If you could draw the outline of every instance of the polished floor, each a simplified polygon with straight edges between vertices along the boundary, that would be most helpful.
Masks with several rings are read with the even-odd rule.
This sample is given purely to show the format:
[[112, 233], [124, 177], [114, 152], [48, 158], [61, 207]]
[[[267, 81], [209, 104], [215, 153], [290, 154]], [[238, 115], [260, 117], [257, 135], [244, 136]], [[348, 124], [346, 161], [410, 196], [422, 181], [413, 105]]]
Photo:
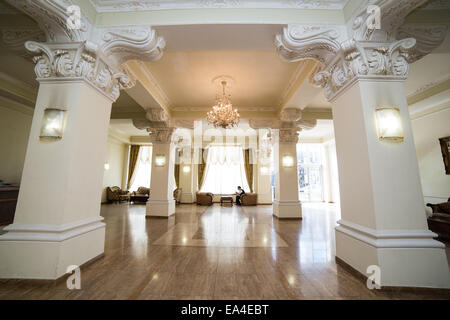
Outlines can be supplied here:
[[272, 216], [272, 206], [243, 207], [214, 205], [210, 207], [191, 205], [179, 205], [174, 216], [168, 219], [158, 218], [145, 218], [145, 205], [115, 204], [103, 205], [101, 214], [105, 217], [106, 229], [105, 256], [81, 269], [81, 290], [67, 290], [65, 281], [49, 282], [22, 280], [0, 280], [0, 299], [440, 299], [450, 299], [450, 295], [444, 292], [400, 292], [369, 290], [364, 283], [335, 262], [334, 226], [339, 217], [339, 209], [334, 205], [304, 203], [303, 208], [303, 220], [278, 220]]

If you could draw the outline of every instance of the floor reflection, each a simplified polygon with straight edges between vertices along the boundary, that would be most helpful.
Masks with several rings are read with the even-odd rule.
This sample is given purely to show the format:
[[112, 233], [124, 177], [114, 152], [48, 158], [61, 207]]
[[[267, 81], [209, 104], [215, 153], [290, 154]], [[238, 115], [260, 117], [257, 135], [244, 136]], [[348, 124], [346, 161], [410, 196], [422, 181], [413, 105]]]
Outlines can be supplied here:
[[264, 223], [258, 223], [250, 209], [245, 209], [237, 206], [229, 207], [225, 207], [215, 204], [198, 217], [197, 221], [190, 220], [177, 223], [177, 219], [180, 215], [189, 214], [189, 211], [185, 212], [177, 212], [176, 217], [176, 224], [158, 239], [151, 244], [156, 245], [165, 245], [211, 247], [288, 247], [287, 243], [275, 231], [270, 224]]
[[303, 220], [278, 220], [272, 216], [272, 206], [238, 207], [222, 207], [217, 204], [210, 207], [191, 205], [177, 205], [176, 214], [169, 218], [145, 218], [145, 205], [122, 204], [102, 205], [102, 213], [106, 221], [105, 256], [97, 261], [82, 269], [82, 290], [67, 290], [64, 281], [51, 284], [31, 282], [26, 280], [0, 280], [0, 299], [394, 299], [398, 298], [415, 299], [449, 299], [450, 295], [446, 295], [441, 292], [435, 294], [387, 292], [367, 289], [365, 283], [335, 263], [335, 237], [334, 228], [339, 217], [339, 207], [331, 204], [317, 203], [303, 203]]

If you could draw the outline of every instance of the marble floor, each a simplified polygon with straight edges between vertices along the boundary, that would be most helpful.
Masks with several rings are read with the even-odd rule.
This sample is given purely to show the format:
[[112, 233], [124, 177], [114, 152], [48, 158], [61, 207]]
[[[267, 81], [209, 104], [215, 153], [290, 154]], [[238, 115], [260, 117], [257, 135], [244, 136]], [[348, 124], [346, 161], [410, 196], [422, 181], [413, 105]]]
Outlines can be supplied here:
[[67, 290], [65, 280], [55, 282], [22, 280], [0, 280], [0, 299], [450, 299], [450, 294], [446, 292], [401, 292], [369, 290], [364, 283], [335, 262], [334, 228], [339, 216], [339, 209], [336, 205], [317, 203], [303, 203], [303, 220], [278, 220], [272, 216], [272, 206], [243, 207], [214, 205], [210, 207], [191, 205], [179, 205], [174, 216], [167, 218], [145, 218], [145, 205], [121, 204], [103, 205], [101, 211], [106, 223], [105, 256], [81, 269], [81, 290]]

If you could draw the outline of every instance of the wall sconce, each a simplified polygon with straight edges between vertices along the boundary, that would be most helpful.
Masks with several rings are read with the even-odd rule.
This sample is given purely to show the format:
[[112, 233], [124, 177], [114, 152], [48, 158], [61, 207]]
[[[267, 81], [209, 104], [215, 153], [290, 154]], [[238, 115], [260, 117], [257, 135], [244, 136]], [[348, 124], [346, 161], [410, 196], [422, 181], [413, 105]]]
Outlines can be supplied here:
[[185, 173], [189, 173], [191, 169], [190, 166], [187, 165], [183, 167], [183, 172]]
[[65, 124], [65, 120], [66, 110], [59, 109], [55, 108], [48, 108], [44, 110], [44, 114], [41, 127], [40, 136], [41, 139], [61, 139], [63, 132]]
[[292, 156], [288, 155], [284, 155], [282, 158], [282, 166], [287, 168], [290, 167], [294, 167], [294, 158]]
[[266, 175], [270, 172], [269, 171], [267, 167], [264, 166], [260, 168], [260, 171], [262, 175]]
[[110, 169], [110, 166], [108, 162], [105, 162], [104, 167], [104, 168], [106, 171]]
[[383, 107], [375, 109], [377, 129], [379, 139], [382, 140], [401, 142], [404, 140], [404, 136], [403, 129], [400, 112], [399, 108], [391, 107]]
[[165, 166], [166, 162], [166, 158], [165, 155], [161, 154], [160, 155], [156, 155], [155, 158], [155, 164], [157, 167], [161, 167]]

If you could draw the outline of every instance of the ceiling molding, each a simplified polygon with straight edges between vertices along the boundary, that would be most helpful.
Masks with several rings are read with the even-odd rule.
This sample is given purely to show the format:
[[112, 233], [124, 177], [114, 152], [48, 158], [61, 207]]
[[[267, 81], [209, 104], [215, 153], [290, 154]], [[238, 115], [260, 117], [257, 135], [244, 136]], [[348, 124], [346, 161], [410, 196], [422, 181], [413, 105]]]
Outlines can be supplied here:
[[111, 113], [110, 119], [146, 119], [146, 112], [114, 112], [114, 108]]
[[426, 99], [442, 92], [450, 89], [450, 77], [447, 76], [446, 78], [440, 80], [434, 81], [423, 86], [418, 89], [412, 94], [407, 97], [408, 105], [412, 105], [416, 103]]
[[312, 72], [314, 72], [316, 69], [317, 62], [310, 60], [299, 61], [299, 65], [289, 81], [289, 82], [283, 93], [280, 98], [278, 108], [280, 110], [285, 107], [290, 100], [300, 88], [307, 78], [309, 78]]
[[2, 72], [0, 72], [0, 91], [4, 91], [12, 95], [20, 98], [25, 100], [31, 104], [34, 105], [36, 101], [37, 95], [37, 90], [24, 82], [21, 81]]
[[137, 61], [133, 60], [126, 63], [128, 70], [133, 76], [134, 78], [138, 79], [145, 88], [153, 97], [160, 106], [169, 114], [172, 106], [170, 100], [162, 89], [158, 84], [156, 80], [150, 71], [145, 63], [141, 61]]
[[125, 136], [122, 134], [109, 127], [108, 136], [111, 140], [119, 142], [125, 144], [129, 144], [130, 142], [130, 141], [129, 137]]
[[332, 111], [331, 109], [319, 108], [304, 108], [302, 112], [302, 119], [306, 120], [319, 119], [328, 120], [333, 119]]
[[195, 9], [284, 9], [311, 9], [343, 10], [349, 0], [320, 0], [316, 1], [302, 0], [293, 1], [289, 0], [268, 1], [266, 0], [175, 0], [167, 0], [163, 1], [145, 0], [136, 1], [122, 0], [88, 0], [98, 13], [115, 12], [140, 11], [146, 10], [149, 11], [172, 10]]
[[130, 142], [131, 144], [142, 145], [152, 145], [150, 136], [148, 134], [145, 136], [131, 136], [130, 138]]
[[26, 105], [6, 97], [4, 97], [0, 95], [0, 107], [8, 108], [8, 109], [16, 111], [26, 115], [33, 116], [34, 112], [34, 109]]
[[433, 113], [439, 112], [444, 110], [450, 108], [450, 100], [445, 102], [426, 109], [412, 114], [410, 116], [411, 120], [416, 120]]

